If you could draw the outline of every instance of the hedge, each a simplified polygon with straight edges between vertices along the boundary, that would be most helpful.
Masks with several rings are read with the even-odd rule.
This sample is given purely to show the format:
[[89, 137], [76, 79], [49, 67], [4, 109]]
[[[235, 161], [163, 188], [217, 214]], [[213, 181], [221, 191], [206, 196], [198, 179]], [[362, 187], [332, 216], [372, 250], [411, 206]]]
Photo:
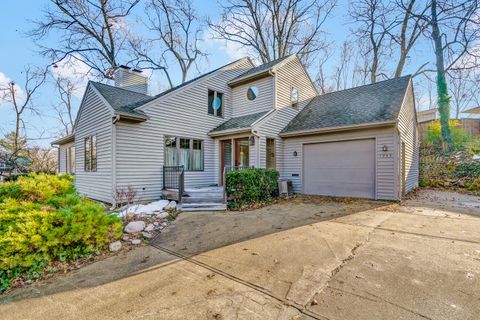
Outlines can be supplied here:
[[106, 214], [104, 207], [97, 203], [78, 196], [72, 182], [72, 178], [66, 175], [59, 175], [33, 174], [25, 177], [20, 177], [17, 181], [0, 184], [0, 292], [8, 288], [18, 277], [27, 280], [40, 278], [47, 265], [55, 261], [65, 262], [96, 253], [104, 249], [112, 240], [121, 237], [122, 227], [120, 219], [116, 216]]
[[258, 203], [262, 203], [271, 201], [276, 192], [278, 194], [278, 182], [279, 174], [277, 170], [267, 169], [253, 168], [251, 169], [244, 169], [231, 171], [226, 174], [226, 190], [228, 198], [228, 206], [231, 208], [239, 208], [252, 205]]

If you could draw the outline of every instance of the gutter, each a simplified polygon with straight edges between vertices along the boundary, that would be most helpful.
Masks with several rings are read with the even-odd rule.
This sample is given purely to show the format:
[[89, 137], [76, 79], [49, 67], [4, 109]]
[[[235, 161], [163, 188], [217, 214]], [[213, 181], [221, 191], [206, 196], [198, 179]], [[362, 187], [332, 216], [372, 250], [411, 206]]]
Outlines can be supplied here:
[[209, 131], [208, 136], [213, 137], [217, 137], [227, 135], [242, 133], [247, 133], [251, 131], [251, 129], [249, 126], [248, 128], [232, 129], [223, 131], [215, 132], [210, 132]]
[[292, 137], [317, 134], [334, 132], [343, 131], [355, 130], [372, 128], [389, 126], [392, 125], [396, 125], [397, 121], [396, 120], [392, 121], [389, 121], [373, 123], [345, 126], [333, 127], [316, 129], [304, 130], [297, 131], [291, 132], [280, 133], [279, 136], [282, 137]]
[[228, 83], [229, 87], [233, 87], [244, 84], [245, 83], [265, 77], [272, 76], [274, 76], [274, 72], [272, 70], [268, 69], [268, 70], [252, 74], [242, 78], [237, 79]]

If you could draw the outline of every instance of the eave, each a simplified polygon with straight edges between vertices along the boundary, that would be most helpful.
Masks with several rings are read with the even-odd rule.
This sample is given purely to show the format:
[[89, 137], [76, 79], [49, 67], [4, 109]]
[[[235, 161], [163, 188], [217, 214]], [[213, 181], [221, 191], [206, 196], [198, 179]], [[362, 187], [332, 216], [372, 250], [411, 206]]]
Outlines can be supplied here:
[[74, 134], [70, 134], [62, 138], [52, 141], [51, 144], [52, 146], [57, 145], [62, 145], [67, 143], [74, 142], [75, 140]]
[[369, 123], [363, 124], [353, 125], [333, 127], [304, 130], [280, 133], [279, 136], [287, 138], [288, 137], [292, 137], [310, 135], [318, 134], [335, 132], [344, 131], [359, 130], [364, 129], [384, 127], [393, 126], [397, 124], [397, 121], [386, 121], [384, 122]]
[[251, 128], [249, 127], [246, 128], [232, 129], [215, 132], [212, 132], [208, 133], [208, 136], [213, 137], [217, 137], [230, 135], [244, 133], [249, 133], [251, 132]]

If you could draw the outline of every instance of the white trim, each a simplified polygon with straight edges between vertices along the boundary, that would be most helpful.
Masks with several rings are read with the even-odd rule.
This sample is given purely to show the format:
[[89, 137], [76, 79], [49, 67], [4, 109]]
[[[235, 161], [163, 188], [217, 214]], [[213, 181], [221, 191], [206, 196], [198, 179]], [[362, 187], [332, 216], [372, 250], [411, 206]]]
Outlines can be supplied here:
[[243, 128], [239, 129], [233, 129], [217, 132], [219, 133], [213, 132], [208, 133], [208, 136], [213, 137], [219, 137], [227, 135], [235, 134], [240, 133], [249, 133], [251, 132], [251, 128]]

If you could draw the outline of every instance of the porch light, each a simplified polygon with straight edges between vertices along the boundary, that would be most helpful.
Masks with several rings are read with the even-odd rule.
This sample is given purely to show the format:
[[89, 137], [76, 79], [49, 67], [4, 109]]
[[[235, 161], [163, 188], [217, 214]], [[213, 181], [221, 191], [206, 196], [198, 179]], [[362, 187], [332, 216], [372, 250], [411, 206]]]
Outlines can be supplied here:
[[383, 151], [386, 152], [388, 151], [388, 146], [386, 145], [385, 144], [382, 148]]
[[294, 151], [293, 154], [294, 157], [297, 157], [298, 154], [297, 151]]

